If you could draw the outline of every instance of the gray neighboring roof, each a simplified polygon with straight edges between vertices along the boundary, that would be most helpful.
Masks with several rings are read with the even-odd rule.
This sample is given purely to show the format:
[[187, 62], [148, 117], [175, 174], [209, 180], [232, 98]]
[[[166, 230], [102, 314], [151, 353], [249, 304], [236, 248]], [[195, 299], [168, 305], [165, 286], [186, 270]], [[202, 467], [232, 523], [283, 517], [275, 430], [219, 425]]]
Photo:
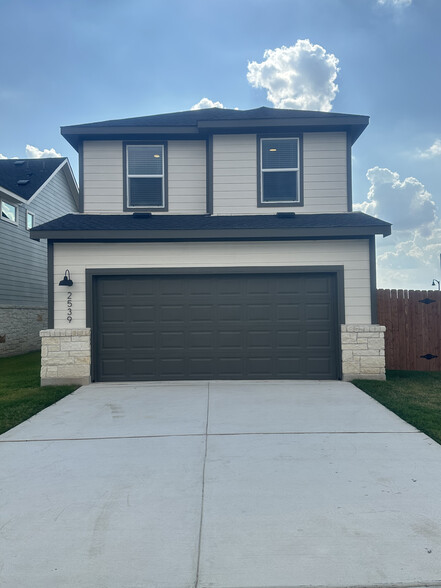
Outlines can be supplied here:
[[32, 229], [31, 237], [35, 239], [98, 240], [168, 240], [172, 239], [187, 240], [268, 238], [296, 239], [295, 238], [334, 236], [338, 237], [361, 236], [380, 234], [387, 236], [391, 231], [391, 224], [360, 212], [333, 214], [290, 214], [223, 216], [195, 215], [164, 215], [132, 214], [110, 215], [69, 214]]
[[0, 189], [4, 189], [17, 195], [28, 201], [35, 193], [50, 177], [56, 170], [67, 158], [63, 157], [57, 157], [55, 158], [15, 159], [4, 159], [0, 160]]
[[297, 127], [314, 127], [319, 129], [323, 127], [348, 130], [354, 143], [369, 123], [369, 116], [312, 111], [260, 107], [255, 109], [245, 110], [237, 110], [217, 108], [194, 110], [132, 118], [111, 120], [61, 127], [61, 133], [72, 146], [77, 148], [83, 139], [90, 138], [102, 138], [106, 136], [120, 137], [124, 135], [136, 135], [139, 139], [141, 135], [193, 134], [200, 135], [214, 130], [232, 132], [242, 129], [268, 130], [276, 126], [279, 130], [286, 128], [290, 129]]

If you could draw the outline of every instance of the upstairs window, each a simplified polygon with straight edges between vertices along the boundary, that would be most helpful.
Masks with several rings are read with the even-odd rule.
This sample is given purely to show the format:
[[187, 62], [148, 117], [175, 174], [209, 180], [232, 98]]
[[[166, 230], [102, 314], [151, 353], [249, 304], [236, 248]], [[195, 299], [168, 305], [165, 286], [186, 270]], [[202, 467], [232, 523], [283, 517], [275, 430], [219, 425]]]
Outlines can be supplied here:
[[300, 204], [300, 180], [299, 157], [299, 138], [264, 138], [260, 140], [260, 205], [283, 205]]
[[27, 230], [31, 230], [34, 226], [34, 214], [28, 211], [26, 213], [26, 228]]
[[158, 209], [165, 209], [166, 205], [165, 200], [165, 180], [164, 145], [126, 145], [127, 194], [127, 208]]
[[17, 208], [16, 206], [4, 201], [1, 201], [1, 219], [17, 224]]

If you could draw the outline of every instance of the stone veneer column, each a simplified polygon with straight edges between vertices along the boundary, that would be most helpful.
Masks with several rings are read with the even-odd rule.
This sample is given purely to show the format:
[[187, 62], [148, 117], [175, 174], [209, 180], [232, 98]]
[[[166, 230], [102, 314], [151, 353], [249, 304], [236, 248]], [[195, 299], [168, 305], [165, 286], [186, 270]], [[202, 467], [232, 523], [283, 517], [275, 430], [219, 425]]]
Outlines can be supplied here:
[[350, 324], [341, 326], [342, 366], [342, 372], [343, 380], [348, 381], [355, 379], [368, 379], [385, 380], [385, 360], [384, 333], [386, 329], [383, 325]]
[[41, 340], [42, 344], [41, 349], [41, 385], [79, 384], [84, 385], [90, 383], [91, 352], [90, 333], [90, 328], [83, 329], [51, 329], [40, 331]]

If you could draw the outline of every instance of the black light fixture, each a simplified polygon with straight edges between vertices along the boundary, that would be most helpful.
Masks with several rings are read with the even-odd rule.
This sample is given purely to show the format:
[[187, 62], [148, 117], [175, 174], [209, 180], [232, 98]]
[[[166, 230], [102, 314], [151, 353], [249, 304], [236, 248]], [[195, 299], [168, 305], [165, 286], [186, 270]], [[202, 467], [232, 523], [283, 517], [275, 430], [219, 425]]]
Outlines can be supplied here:
[[70, 273], [68, 269], [66, 269], [65, 274], [63, 278], [59, 283], [60, 286], [67, 286], [69, 287], [73, 285], [73, 281], [71, 280]]
[[436, 279], [433, 279], [432, 283], [432, 287], [433, 286], [437, 285], [439, 291], [440, 289], [440, 281]]

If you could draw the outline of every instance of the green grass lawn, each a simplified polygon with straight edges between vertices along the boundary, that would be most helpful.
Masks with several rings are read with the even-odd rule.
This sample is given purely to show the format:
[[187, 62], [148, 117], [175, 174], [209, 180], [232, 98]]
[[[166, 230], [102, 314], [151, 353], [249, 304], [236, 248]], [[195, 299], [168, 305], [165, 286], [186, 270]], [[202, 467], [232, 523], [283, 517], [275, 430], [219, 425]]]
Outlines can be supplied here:
[[38, 412], [64, 397], [79, 387], [75, 385], [67, 386], [52, 386], [40, 387], [40, 351], [14, 357], [0, 358], [0, 434], [22, 422]]
[[441, 372], [395, 371], [387, 371], [387, 381], [353, 380], [354, 384], [375, 399], [409, 423], [425, 433], [439, 443], [441, 443]]

